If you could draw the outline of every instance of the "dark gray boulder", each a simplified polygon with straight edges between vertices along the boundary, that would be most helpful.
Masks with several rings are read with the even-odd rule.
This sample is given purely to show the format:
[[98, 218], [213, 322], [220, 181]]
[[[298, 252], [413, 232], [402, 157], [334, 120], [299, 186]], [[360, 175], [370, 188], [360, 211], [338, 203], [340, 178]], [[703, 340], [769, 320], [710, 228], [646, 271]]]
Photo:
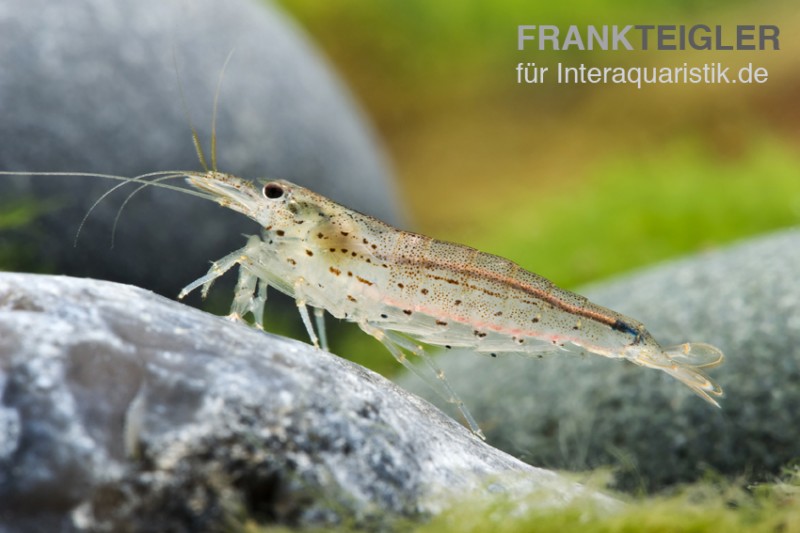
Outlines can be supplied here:
[[[217, 132], [220, 169], [248, 178], [278, 177], [301, 183], [350, 206], [395, 223], [402, 222], [395, 189], [380, 147], [345, 89], [304, 35], [272, 4], [255, 0], [212, 1], [146, 0], [133, 2], [28, 0], [0, 4], [0, 171], [98, 172], [128, 176], [173, 169], [201, 170], [192, 145], [190, 129], [178, 89], [177, 75], [182, 79], [187, 107], [208, 151], [215, 86], [228, 53], [236, 49], [227, 69], [219, 99]], [[80, 222], [91, 204], [115, 183], [97, 178], [0, 176], [0, 210], [25, 199], [35, 199], [46, 212], [32, 226], [4, 234], [0, 243], [0, 266], [10, 270], [39, 270], [132, 283], [171, 296], [206, 270], [209, 262], [244, 244], [242, 233], [255, 233], [257, 225], [212, 203], [163, 190], [147, 189], [137, 195], [122, 215], [114, 248], [110, 249], [112, 223], [125, 194], [121, 190], [94, 210], [75, 249], [72, 244]]]
[[[790, 230], [659, 266], [579, 291], [594, 301], [642, 320], [661, 343], [672, 344], [687, 341], [704, 341], [720, 347], [727, 357], [721, 366], [709, 372], [727, 392], [718, 410], [692, 394], [686, 387], [662, 373], [595, 356], [577, 357], [564, 354], [540, 361], [513, 357], [490, 360], [468, 353], [449, 353], [438, 359], [456, 390], [478, 419], [490, 443], [536, 466], [581, 470], [609, 464], [617, 468], [617, 485], [627, 489], [656, 489], [678, 482], [695, 480], [710, 470], [734, 477], [768, 478], [780, 473], [781, 467], [800, 457], [800, 289], [797, 279], [800, 268], [800, 231]], [[407, 388], [429, 395], [412, 377], [402, 381]]]
[[296, 526], [337, 526], [380, 529], [435, 514], [455, 496], [488, 498], [497, 493], [545, 505], [558, 505], [582, 496], [610, 510], [618, 504], [548, 471], [531, 467], [487, 445], [437, 409], [364, 368], [300, 342], [284, 339], [193, 309], [132, 286], [69, 277], [0, 273], [0, 531], [220, 531], [246, 518], [262, 523]]

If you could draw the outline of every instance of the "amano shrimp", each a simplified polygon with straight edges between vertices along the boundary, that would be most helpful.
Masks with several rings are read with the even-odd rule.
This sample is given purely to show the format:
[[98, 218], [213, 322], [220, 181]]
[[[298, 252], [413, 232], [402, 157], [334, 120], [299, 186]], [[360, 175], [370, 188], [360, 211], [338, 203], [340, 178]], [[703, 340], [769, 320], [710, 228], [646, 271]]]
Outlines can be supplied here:
[[352, 210], [310, 190], [283, 180], [266, 182], [263, 187], [229, 174], [212, 171], [186, 174], [189, 184], [205, 195], [261, 224], [261, 236], [250, 236], [244, 247], [213, 263], [207, 274], [183, 288], [179, 298], [200, 287], [205, 296], [215, 279], [238, 264], [239, 276], [231, 311], [233, 318], [250, 313], [261, 328], [267, 288], [272, 287], [294, 298], [313, 345], [319, 342], [306, 307], [314, 308], [320, 335], [325, 346], [323, 312], [356, 323], [362, 330], [380, 341], [401, 364], [414, 371], [405, 352], [424, 358], [446, 391], [445, 398], [456, 405], [473, 431], [482, 437], [476, 422], [424, 349], [424, 345], [465, 348], [494, 357], [501, 353], [541, 354], [559, 350], [583, 351], [663, 371], [677, 379], [702, 398], [718, 407], [717, 399], [724, 392], [704, 371], [723, 362], [722, 351], [706, 343], [686, 343], [664, 349], [641, 323], [559, 287], [511, 261], [464, 246], [397, 229], [377, 219]]
[[[562, 350], [592, 353], [663, 371], [684, 383], [699, 396], [719, 408], [716, 398], [723, 396], [722, 388], [705, 374], [705, 370], [723, 362], [722, 351], [706, 343], [688, 343], [663, 348], [639, 321], [595, 304], [506, 259], [465, 246], [442, 241], [395, 228], [375, 218], [350, 209], [308, 189], [280, 179], [260, 185], [213, 169], [204, 172], [178, 171], [159, 172], [132, 178], [104, 174], [4, 172], [0, 175], [94, 176], [122, 181], [94, 203], [128, 182], [141, 184], [133, 194], [149, 185], [206, 198], [251, 218], [261, 226], [261, 234], [250, 236], [243, 247], [212, 263], [207, 274], [187, 285], [179, 294], [180, 299], [199, 287], [205, 297], [215, 280], [238, 264], [239, 274], [229, 317], [238, 320], [251, 313], [256, 326], [262, 329], [268, 286], [293, 297], [312, 343], [327, 349], [323, 312], [354, 323], [381, 342], [398, 362], [424, 379], [405, 354], [420, 356], [437, 380], [427, 382], [459, 410], [474, 433], [483, 438], [480, 427], [422, 345], [465, 348], [494, 357], [500, 354], [517, 353], [537, 356]], [[196, 191], [163, 183], [174, 178], [185, 178]], [[203, 166], [207, 166], [194, 132], [195, 143]], [[314, 308], [316, 331], [313, 325], [307, 307]]]
[[[111, 192], [131, 182], [140, 185], [122, 204], [117, 218], [131, 197], [146, 186], [156, 186], [215, 201], [256, 221], [262, 227], [260, 235], [249, 236], [246, 245], [213, 263], [207, 274], [182, 288], [179, 299], [200, 287], [204, 298], [217, 278], [238, 265], [239, 273], [229, 317], [238, 321], [250, 313], [257, 327], [262, 328], [268, 286], [294, 299], [313, 346], [327, 349], [324, 312], [354, 323], [383, 344], [398, 362], [424, 379], [405, 353], [420, 357], [437, 379], [429, 384], [458, 409], [474, 433], [483, 438], [477, 423], [422, 345], [465, 348], [494, 357], [499, 354], [518, 353], [537, 356], [561, 350], [584, 352], [630, 361], [638, 365], [660, 370], [681, 381], [700, 397], [719, 408], [716, 398], [723, 396], [722, 388], [704, 373], [724, 360], [722, 351], [706, 343], [689, 343], [663, 348], [639, 321], [595, 304], [506, 259], [462, 245], [442, 241], [395, 228], [375, 218], [350, 209], [308, 189], [280, 179], [260, 185], [217, 170], [215, 125], [218, 85], [212, 122], [211, 165], [207, 164], [196, 130], [191, 126], [193, 141], [204, 172], [182, 171], [157, 172], [131, 178], [107, 174], [60, 172], [18, 172], [0, 171], [0, 175], [83, 176], [106, 178], [122, 182], [98, 199], [83, 219]], [[163, 182], [183, 177], [195, 191]], [[314, 308], [316, 331], [313, 325], [307, 307]]]

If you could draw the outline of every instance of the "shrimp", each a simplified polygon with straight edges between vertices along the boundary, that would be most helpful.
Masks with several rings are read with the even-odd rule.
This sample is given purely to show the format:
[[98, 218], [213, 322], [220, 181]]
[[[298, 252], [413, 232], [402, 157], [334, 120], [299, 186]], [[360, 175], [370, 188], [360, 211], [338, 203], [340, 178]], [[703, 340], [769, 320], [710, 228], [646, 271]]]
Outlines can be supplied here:
[[723, 362], [722, 351], [706, 343], [686, 343], [664, 349], [640, 322], [595, 304], [584, 297], [568, 291], [506, 259], [468, 247], [397, 229], [379, 220], [347, 208], [315, 192], [284, 180], [270, 181], [260, 186], [227, 173], [187, 173], [187, 182], [205, 196], [260, 223], [262, 235], [249, 237], [246, 246], [213, 263], [207, 274], [184, 287], [179, 299], [201, 286], [205, 296], [215, 279], [238, 264], [239, 277], [231, 310], [234, 319], [251, 312], [258, 327], [263, 327], [262, 318], [268, 286], [293, 297], [313, 345], [319, 345], [307, 308], [314, 308], [320, 337], [324, 337], [323, 312], [355, 323], [365, 332], [379, 340], [401, 364], [414, 371], [404, 352], [422, 357], [446, 391], [445, 399], [456, 405], [473, 431], [482, 437], [478, 424], [427, 354], [422, 344], [465, 348], [494, 357], [503, 352], [539, 355], [558, 350], [569, 350], [628, 360], [640, 366], [661, 370], [686, 384], [693, 392], [716, 407], [724, 391], [703, 372]]
[[[363, 331], [380, 341], [398, 362], [427, 382], [448, 402], [454, 404], [477, 437], [484, 438], [478, 424], [423, 345], [466, 348], [495, 358], [499, 354], [515, 353], [539, 356], [563, 350], [627, 360], [641, 366], [661, 370], [682, 382], [701, 398], [718, 407], [723, 391], [704, 371], [723, 362], [723, 352], [707, 343], [687, 343], [663, 348], [641, 323], [559, 287], [511, 261], [462, 245], [440, 241], [415, 233], [399, 230], [373, 217], [354, 211], [310, 190], [284, 180], [269, 181], [260, 185], [217, 170], [215, 123], [221, 75], [214, 101], [210, 167], [202, 150], [197, 132], [189, 119], [194, 146], [204, 171], [163, 171], [132, 177], [90, 173], [0, 171], [0, 175], [77, 176], [101, 177], [122, 182], [99, 198], [83, 219], [109, 194], [128, 183], [141, 184], [123, 203], [116, 219], [133, 195], [150, 185], [215, 201], [256, 221], [262, 227], [260, 235], [249, 236], [243, 247], [212, 263], [207, 274], [188, 284], [177, 297], [181, 299], [199, 287], [204, 298], [216, 279], [238, 265], [239, 273], [229, 317], [238, 321], [251, 314], [257, 328], [264, 329], [263, 316], [269, 286], [293, 298], [313, 346], [328, 350], [324, 313], [356, 323]], [[408, 360], [407, 353], [419, 357], [436, 379], [430, 379]], [[163, 182], [184, 177], [193, 190]], [[316, 332], [307, 309], [314, 309]]]
[[[212, 263], [207, 274], [183, 287], [178, 299], [199, 288], [205, 298], [215, 280], [238, 265], [239, 273], [229, 317], [238, 321], [251, 314], [257, 328], [264, 329], [263, 316], [269, 286], [293, 298], [313, 346], [328, 350], [323, 312], [356, 323], [363, 331], [380, 341], [398, 362], [432, 386], [447, 401], [455, 405], [475, 435], [484, 438], [478, 424], [428, 353], [424, 345], [464, 348], [493, 357], [510, 352], [538, 357], [563, 350], [627, 360], [641, 366], [661, 370], [682, 382], [700, 397], [719, 408], [716, 398], [724, 396], [721, 387], [704, 372], [724, 361], [722, 351], [706, 343], [687, 343], [663, 348], [640, 322], [563, 289], [511, 261], [467, 247], [400, 230], [373, 217], [354, 211], [304, 187], [280, 179], [259, 184], [208, 168], [203, 172], [185, 171], [158, 172], [132, 178], [102, 174], [9, 172], [3, 170], [0, 175], [93, 176], [122, 181], [96, 201], [95, 206], [117, 188], [132, 183], [140, 184], [122, 207], [143, 187], [155, 186], [215, 201], [256, 221], [262, 227], [260, 235], [248, 236], [245, 246]], [[408, 360], [407, 353], [421, 358], [430, 373], [426, 375]], [[164, 180], [185, 178], [192, 190], [164, 183]], [[314, 309], [316, 331], [313, 325], [307, 307]], [[192, 132], [200, 154], [196, 133]]]

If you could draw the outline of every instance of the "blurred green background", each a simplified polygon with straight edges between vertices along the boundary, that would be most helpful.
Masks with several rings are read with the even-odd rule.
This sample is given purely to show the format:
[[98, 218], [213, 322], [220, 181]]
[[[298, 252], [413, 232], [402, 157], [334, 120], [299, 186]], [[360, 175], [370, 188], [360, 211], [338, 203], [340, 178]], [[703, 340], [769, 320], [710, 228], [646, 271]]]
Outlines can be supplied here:
[[[410, 229], [505, 256], [567, 288], [683, 255], [719, 247], [736, 240], [797, 224], [800, 219], [800, 49], [796, 35], [800, 29], [800, 10], [795, 2], [656, 1], [645, 4], [628, 0], [608, 0], [550, 4], [521, 1], [341, 0], [332, 4], [307, 0], [280, 0], [281, 4], [319, 44], [365, 109], [389, 151], [411, 219]], [[781, 31], [781, 51], [654, 51], [642, 52], [517, 50], [517, 24], [589, 25], [658, 24], [722, 24], [727, 30], [739, 24], [777, 24]], [[721, 62], [735, 70], [749, 63], [769, 69], [769, 82], [759, 85], [601, 85], [518, 84], [515, 66], [520, 62], [534, 62], [553, 71], [559, 61], [569, 66], [677, 66]], [[358, 361], [389, 373], [394, 369], [392, 358], [376, 362], [372, 344]], [[333, 343], [336, 353], [362, 352], [357, 342]]]

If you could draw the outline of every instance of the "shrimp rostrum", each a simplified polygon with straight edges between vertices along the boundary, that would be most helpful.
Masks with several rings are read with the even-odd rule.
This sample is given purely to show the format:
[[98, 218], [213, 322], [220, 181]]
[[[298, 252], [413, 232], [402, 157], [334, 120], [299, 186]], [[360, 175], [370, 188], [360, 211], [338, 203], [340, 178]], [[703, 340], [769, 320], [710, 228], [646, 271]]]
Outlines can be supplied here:
[[213, 171], [186, 174], [189, 183], [205, 195], [261, 224], [261, 236], [251, 236], [244, 247], [213, 263], [208, 273], [183, 289], [180, 298], [201, 286], [204, 296], [215, 279], [238, 264], [239, 276], [231, 311], [233, 318], [252, 313], [257, 326], [261, 327], [267, 287], [275, 288], [294, 299], [313, 344], [319, 344], [307, 307], [315, 308], [317, 329], [325, 347], [323, 312], [352, 322], [383, 343], [398, 361], [414, 371], [406, 354], [423, 358], [447, 400], [457, 405], [472, 430], [481, 435], [477, 424], [424, 349], [423, 345], [467, 348], [493, 357], [501, 353], [541, 354], [564, 349], [629, 360], [635, 364], [660, 370], [680, 380], [699, 396], [715, 405], [723, 390], [703, 372], [722, 362], [723, 352], [705, 343], [689, 343], [663, 348], [638, 321], [595, 304], [506, 259], [463, 246], [400, 230], [343, 206], [306, 188], [284, 181], [271, 181], [260, 186], [229, 174]]

